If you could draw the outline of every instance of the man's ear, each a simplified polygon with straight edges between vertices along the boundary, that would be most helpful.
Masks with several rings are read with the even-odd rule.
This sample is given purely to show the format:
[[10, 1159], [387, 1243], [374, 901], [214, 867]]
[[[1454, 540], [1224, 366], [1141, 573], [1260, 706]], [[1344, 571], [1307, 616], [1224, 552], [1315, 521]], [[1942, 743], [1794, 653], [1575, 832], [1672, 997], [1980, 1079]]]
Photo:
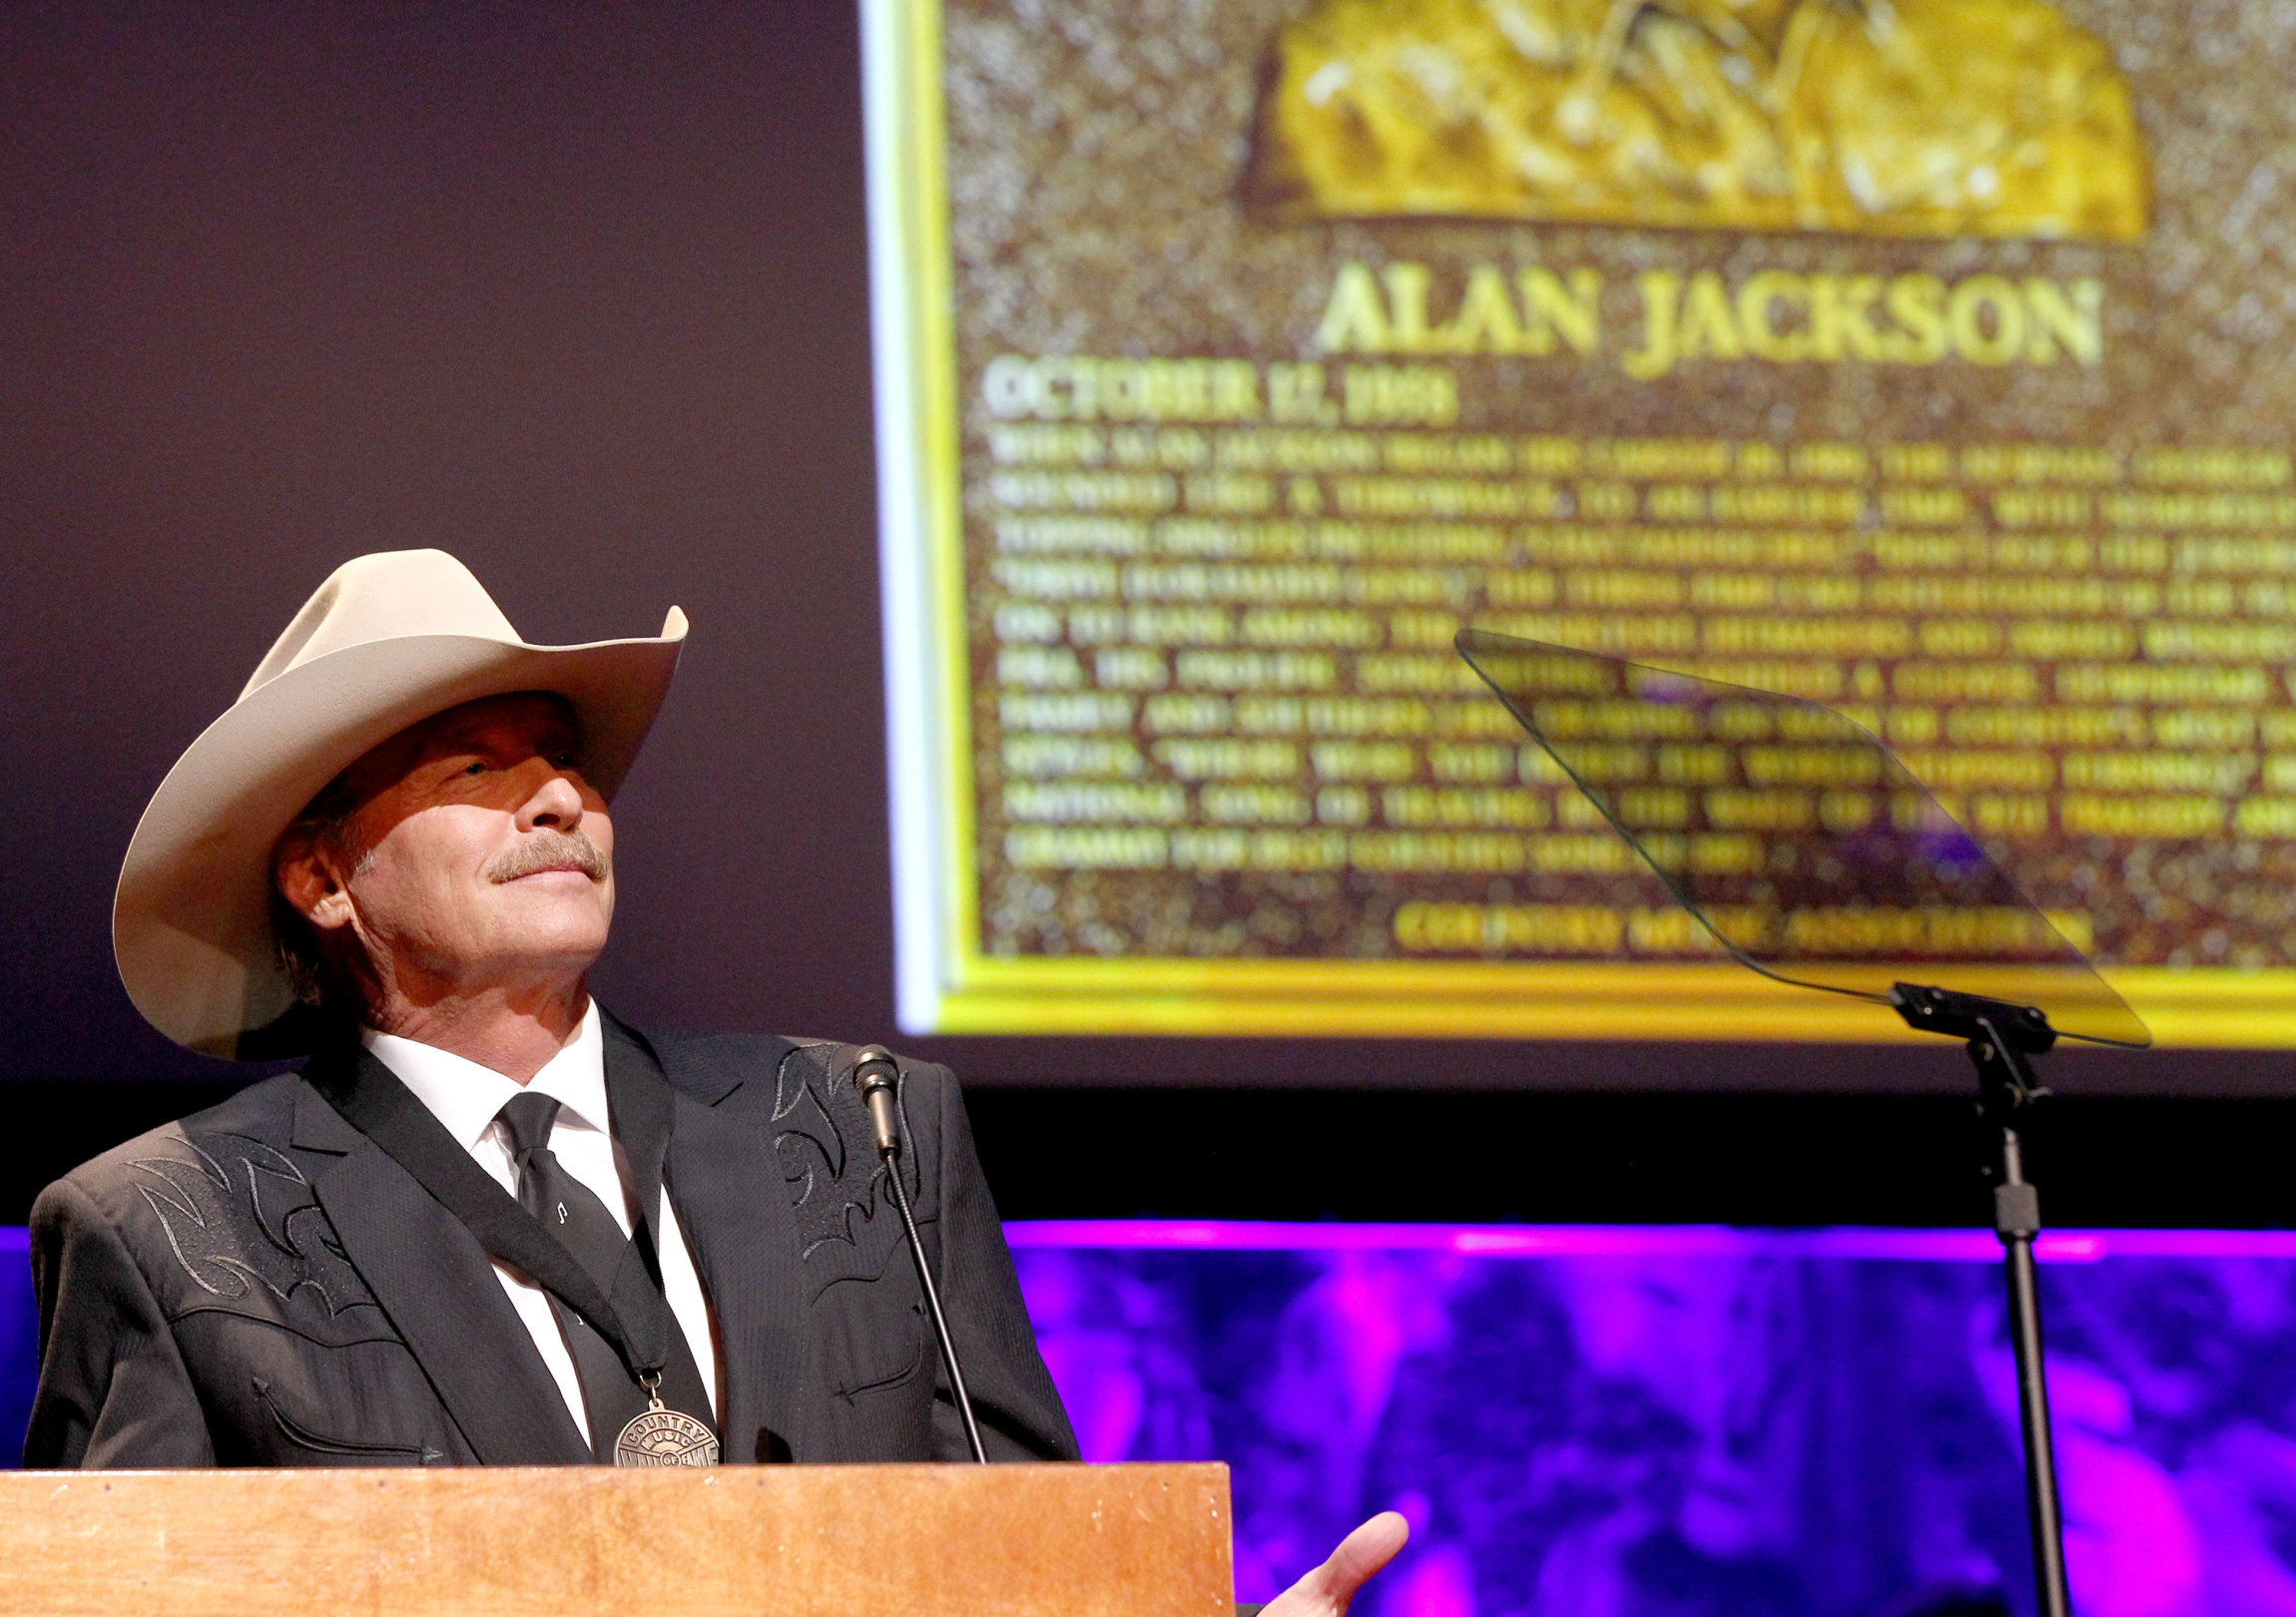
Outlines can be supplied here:
[[347, 866], [334, 842], [312, 825], [297, 824], [283, 835], [274, 857], [274, 880], [284, 899], [317, 931], [329, 931], [349, 925], [353, 915], [345, 883]]

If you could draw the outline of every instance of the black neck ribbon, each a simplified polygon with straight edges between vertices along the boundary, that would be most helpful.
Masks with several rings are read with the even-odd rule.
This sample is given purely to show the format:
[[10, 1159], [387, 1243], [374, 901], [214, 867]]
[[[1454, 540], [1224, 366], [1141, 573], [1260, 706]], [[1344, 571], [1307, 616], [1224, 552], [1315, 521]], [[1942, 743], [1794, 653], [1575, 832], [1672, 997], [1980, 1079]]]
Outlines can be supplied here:
[[623, 1263], [610, 1298], [565, 1246], [479, 1165], [428, 1108], [372, 1053], [354, 1044], [309, 1062], [302, 1075], [319, 1094], [463, 1224], [491, 1258], [520, 1272], [560, 1300], [612, 1346], [641, 1384], [658, 1380], [669, 1357], [669, 1316], [655, 1241], [674, 1100], [667, 1080], [646, 1061], [613, 1058], [605, 1061], [611, 1136], [621, 1146], [638, 1189], [641, 1218], [634, 1236], [642, 1264]]

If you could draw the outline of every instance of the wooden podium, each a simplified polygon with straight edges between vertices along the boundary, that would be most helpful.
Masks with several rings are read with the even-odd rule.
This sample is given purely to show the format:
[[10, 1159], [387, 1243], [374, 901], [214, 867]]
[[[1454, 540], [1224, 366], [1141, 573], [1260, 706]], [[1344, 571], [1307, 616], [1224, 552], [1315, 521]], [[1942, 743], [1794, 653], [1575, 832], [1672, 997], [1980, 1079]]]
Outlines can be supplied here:
[[526, 1468], [0, 1473], [0, 1613], [164, 1613], [169, 1617], [311, 1617], [315, 1613], [552, 1617], [574, 1612], [753, 1617], [1232, 1617], [1229, 1478], [1224, 1464], [733, 1466], [704, 1469]]

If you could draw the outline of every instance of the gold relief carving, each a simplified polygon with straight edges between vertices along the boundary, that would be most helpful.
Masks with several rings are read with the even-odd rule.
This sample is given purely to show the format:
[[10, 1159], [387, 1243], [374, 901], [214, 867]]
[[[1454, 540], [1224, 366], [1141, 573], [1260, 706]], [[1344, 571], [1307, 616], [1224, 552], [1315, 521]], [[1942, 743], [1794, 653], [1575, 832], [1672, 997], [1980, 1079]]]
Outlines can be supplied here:
[[1453, 216], [1914, 237], [2141, 238], [2148, 210], [2148, 170], [2124, 80], [2102, 42], [2038, 0], [1324, 0], [1280, 33], [1266, 68], [1246, 194], [1256, 207], [1279, 219]]

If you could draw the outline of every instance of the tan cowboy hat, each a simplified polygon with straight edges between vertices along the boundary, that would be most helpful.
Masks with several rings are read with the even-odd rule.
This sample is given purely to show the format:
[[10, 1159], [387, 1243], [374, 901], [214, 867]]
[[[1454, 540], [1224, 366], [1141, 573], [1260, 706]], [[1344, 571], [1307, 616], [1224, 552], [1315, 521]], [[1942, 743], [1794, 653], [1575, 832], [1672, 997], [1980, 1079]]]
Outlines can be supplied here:
[[610, 799], [631, 767], [673, 677], [688, 621], [672, 606], [659, 637], [544, 648], [524, 642], [467, 567], [442, 551], [416, 550], [364, 555], [341, 566], [305, 603], [227, 712], [202, 734], [171, 770], [142, 815], [122, 868], [112, 921], [116, 962], [129, 996], [149, 1022], [180, 1044], [211, 1054], [273, 1057], [308, 1048], [308, 1035], [279, 955], [271, 917], [272, 851], [280, 835], [334, 777], [377, 744], [416, 722], [471, 700], [525, 691], [555, 692], [571, 703], [585, 732], [587, 779]]

